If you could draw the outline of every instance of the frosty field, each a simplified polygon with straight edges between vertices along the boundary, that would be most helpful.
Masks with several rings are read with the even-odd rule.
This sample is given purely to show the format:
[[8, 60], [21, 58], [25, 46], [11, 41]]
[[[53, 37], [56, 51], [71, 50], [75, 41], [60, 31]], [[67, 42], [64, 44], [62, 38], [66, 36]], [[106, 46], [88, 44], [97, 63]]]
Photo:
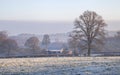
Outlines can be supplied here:
[[46, 58], [43, 57], [39, 58], [14, 58], [0, 59], [0, 75], [120, 75], [120, 57], [44, 57]]

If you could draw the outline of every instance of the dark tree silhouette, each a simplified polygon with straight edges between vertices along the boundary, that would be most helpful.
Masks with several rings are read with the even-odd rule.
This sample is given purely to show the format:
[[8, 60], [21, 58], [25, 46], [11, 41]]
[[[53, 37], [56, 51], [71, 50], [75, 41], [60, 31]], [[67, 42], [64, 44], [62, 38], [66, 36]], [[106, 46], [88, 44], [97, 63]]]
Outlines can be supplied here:
[[81, 47], [84, 47], [81, 49], [87, 49], [88, 53], [87, 52], [88, 56], [90, 56], [91, 50], [91, 49], [95, 47], [95, 45], [102, 44], [103, 44], [103, 39], [105, 38], [104, 34], [105, 36], [104, 28], [106, 25], [106, 24], [102, 18], [102, 17], [97, 14], [96, 12], [92, 11], [86, 11], [81, 15], [80, 15], [78, 19], [75, 20], [75, 25], [74, 23], [75, 29], [73, 32], [75, 34], [74, 37], [78, 38], [80, 40], [84, 41], [85, 44]]

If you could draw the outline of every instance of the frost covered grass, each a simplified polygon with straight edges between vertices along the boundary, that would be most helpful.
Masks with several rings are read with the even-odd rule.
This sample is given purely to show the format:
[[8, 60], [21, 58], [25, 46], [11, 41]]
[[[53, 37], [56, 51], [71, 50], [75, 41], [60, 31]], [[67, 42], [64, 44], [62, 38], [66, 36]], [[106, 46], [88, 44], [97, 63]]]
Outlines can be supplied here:
[[120, 57], [44, 57], [46, 58], [43, 57], [39, 58], [14, 58], [0, 59], [0, 75], [120, 75]]

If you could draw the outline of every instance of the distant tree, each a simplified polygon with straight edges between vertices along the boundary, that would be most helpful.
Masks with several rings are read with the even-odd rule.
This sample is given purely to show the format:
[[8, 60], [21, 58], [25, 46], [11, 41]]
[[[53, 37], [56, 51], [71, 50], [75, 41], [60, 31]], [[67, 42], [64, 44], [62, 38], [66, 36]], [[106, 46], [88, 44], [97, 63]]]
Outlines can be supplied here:
[[120, 31], [117, 31], [117, 33], [114, 37], [116, 41], [116, 43], [120, 44]]
[[40, 42], [38, 38], [36, 37], [31, 37], [25, 42], [25, 46], [33, 50], [33, 52], [34, 54], [34, 50], [35, 50], [39, 48], [39, 42]]
[[42, 45], [45, 45], [46, 47], [46, 51], [48, 48], [49, 43], [50, 45], [50, 39], [48, 34], [45, 34], [42, 41]]
[[62, 46], [62, 48], [61, 53], [65, 55], [66, 54], [68, 53], [68, 47], [67, 43], [63, 43]]
[[16, 41], [12, 39], [7, 39], [3, 41], [2, 40], [2, 45], [1, 46], [3, 50], [7, 51], [7, 55], [10, 56], [11, 51], [13, 51], [17, 49], [18, 47], [18, 45]]
[[17, 43], [14, 39], [10, 39], [8, 36], [8, 35], [6, 31], [0, 31], [0, 52], [7, 52], [7, 55], [10, 56], [11, 51], [13, 51], [17, 49], [18, 48], [18, 44]]
[[118, 31], [116, 37], [118, 37], [120, 40], [120, 31]]
[[78, 55], [79, 53], [78, 52], [79, 44], [79, 40], [73, 36], [71, 34], [71, 37], [68, 41], [69, 48], [72, 49], [73, 55], [74, 56]]
[[67, 43], [63, 43], [62, 46], [63, 50], [68, 50], [68, 46]]
[[7, 39], [8, 38], [7, 33], [6, 31], [0, 31], [0, 52], [3, 53], [1, 52], [6, 52], [4, 49], [3, 45], [3, 41]]
[[102, 17], [97, 14], [96, 12], [92, 11], [86, 11], [81, 15], [80, 15], [78, 19], [75, 20], [75, 24], [74, 25], [75, 27], [74, 34], [75, 32], [79, 40], [85, 41], [83, 42], [86, 43], [82, 46], [85, 48], [82, 48], [87, 50], [88, 57], [89, 55], [90, 57], [91, 49], [93, 49], [96, 45], [100, 44], [103, 44], [103, 39], [105, 38], [104, 34], [105, 36], [104, 28], [106, 25], [106, 24], [102, 18]]
[[6, 31], [0, 31], [0, 41], [2, 41], [8, 38], [8, 35]]

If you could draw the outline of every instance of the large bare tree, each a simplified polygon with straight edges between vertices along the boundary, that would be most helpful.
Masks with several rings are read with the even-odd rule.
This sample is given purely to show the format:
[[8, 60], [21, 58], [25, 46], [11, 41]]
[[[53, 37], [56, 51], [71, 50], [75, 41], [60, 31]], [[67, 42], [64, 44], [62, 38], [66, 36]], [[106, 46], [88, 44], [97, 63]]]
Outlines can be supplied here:
[[105, 38], [104, 34], [105, 36], [105, 32], [104, 28], [106, 25], [106, 24], [100, 15], [99, 16], [96, 12], [92, 11], [86, 11], [81, 15], [80, 15], [78, 19], [75, 20], [75, 25], [74, 23], [75, 29], [73, 32], [75, 33], [75, 37], [76, 37], [83, 42], [84, 40], [84, 45], [82, 45], [83, 48], [81, 49], [86, 49], [87, 51], [88, 56], [90, 56], [91, 50], [92, 49], [96, 48], [95, 47], [96, 44], [97, 46], [96, 47], [99, 45], [97, 44], [101, 44], [102, 46], [103, 42], [104, 37]]

